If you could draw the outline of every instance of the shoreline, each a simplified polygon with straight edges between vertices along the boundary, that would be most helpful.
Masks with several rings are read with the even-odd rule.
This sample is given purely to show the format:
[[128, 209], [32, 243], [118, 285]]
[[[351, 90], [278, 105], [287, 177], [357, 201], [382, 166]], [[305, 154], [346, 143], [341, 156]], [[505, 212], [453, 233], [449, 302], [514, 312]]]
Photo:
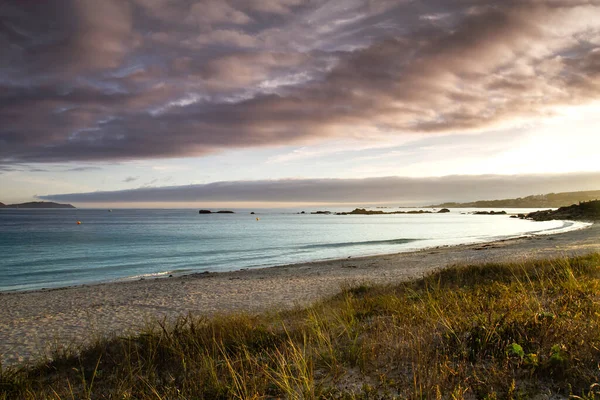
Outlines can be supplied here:
[[117, 281], [39, 290], [0, 293], [0, 361], [3, 366], [17, 365], [40, 359], [52, 349], [70, 347], [76, 349], [94, 337], [134, 333], [145, 326], [159, 320], [170, 320], [189, 313], [208, 316], [234, 312], [254, 313], [287, 309], [307, 305], [338, 292], [342, 285], [362, 283], [389, 284], [420, 277], [434, 270], [458, 263], [481, 263], [503, 261], [516, 261], [584, 254], [600, 250], [600, 224], [596, 223], [584, 228], [556, 234], [524, 236], [477, 243], [434, 247], [406, 252], [317, 261], [223, 272], [195, 273], [125, 281]]
[[[194, 271], [193, 269], [181, 270], [164, 271], [114, 279], [80, 283], [64, 286], [46, 287], [31, 289], [16, 289], [0, 291], [0, 300], [2, 295], [25, 293], [49, 292], [58, 290], [91, 287], [103, 285], [123, 284], [147, 280], [170, 279], [194, 275], [225, 274], [241, 271], [255, 271], [274, 268], [285, 267], [290, 267], [307, 264], [341, 261], [347, 258], [324, 258], [306, 261], [302, 261], [283, 264], [267, 264], [220, 271]], [[594, 221], [583, 221], [561, 220], [563, 223], [578, 224], [587, 224], [583, 226], [574, 229], [564, 230], [565, 226], [539, 231], [534, 231], [512, 236], [511, 235], [486, 238], [479, 241], [474, 241], [455, 244], [446, 244], [434, 245], [394, 252], [376, 253], [357, 256], [352, 256], [352, 259], [358, 259], [368, 257], [378, 257], [411, 253], [443, 248], [456, 248], [462, 246], [470, 246], [500, 242], [538, 236], [544, 237], [564, 234], [580, 230], [589, 229], [594, 223]]]

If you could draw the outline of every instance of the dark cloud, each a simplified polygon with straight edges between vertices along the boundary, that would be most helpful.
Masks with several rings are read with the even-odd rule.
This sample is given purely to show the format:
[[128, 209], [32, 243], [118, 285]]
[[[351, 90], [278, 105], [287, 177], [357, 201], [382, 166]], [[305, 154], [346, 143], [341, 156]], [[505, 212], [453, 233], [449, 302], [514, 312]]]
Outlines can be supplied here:
[[176, 1], [164, 0], [5, 0], [0, 7], [0, 164], [130, 159], [200, 155], [235, 147], [263, 146], [305, 142], [340, 136], [369, 137], [369, 131], [390, 136], [410, 132], [433, 132], [479, 130], [517, 120], [550, 115], [557, 107], [591, 102], [600, 96], [600, 2], [595, 0], [447, 0], [397, 1], [203, 0]]
[[142, 185], [141, 185], [140, 189], [133, 189], [136, 190], [142, 190], [145, 188], [151, 188], [155, 187], [155, 184], [159, 181], [158, 177], [147, 182]]
[[502, 176], [496, 175], [472, 176], [450, 176], [438, 178], [411, 178], [393, 177], [358, 179], [328, 179], [278, 180], [220, 182], [198, 185], [144, 188], [118, 191], [81, 193], [38, 196], [45, 200], [78, 203], [119, 203], [174, 202], [178, 203], [235, 201], [242, 202], [295, 202], [352, 203], [377, 202], [411, 202], [415, 203], [446, 201], [464, 201], [503, 198], [564, 191], [597, 190], [600, 179], [600, 173], [582, 173], [580, 174], [528, 175]]
[[42, 81], [54, 74], [63, 77], [67, 74], [92, 72], [103, 69], [118, 67], [127, 53], [134, 47], [136, 34], [132, 31], [132, 24], [129, 2], [114, 0], [93, 1], [65, 0], [38, 1], [34, 0], [5, 0], [0, 6], [0, 42], [3, 54], [0, 60], [0, 69], [3, 78], [16, 79], [26, 84], [32, 81]]
[[139, 177], [130, 176], [130, 177], [125, 178], [123, 181], [124, 183], [128, 183], [133, 182], [139, 179]]
[[10, 165], [4, 165], [0, 164], [0, 174], [6, 173], [7, 172], [20, 171], [20, 169]]
[[87, 171], [102, 170], [102, 168], [101, 167], [93, 166], [83, 166], [79, 167], [75, 167], [64, 169], [63, 172], [82, 172]]

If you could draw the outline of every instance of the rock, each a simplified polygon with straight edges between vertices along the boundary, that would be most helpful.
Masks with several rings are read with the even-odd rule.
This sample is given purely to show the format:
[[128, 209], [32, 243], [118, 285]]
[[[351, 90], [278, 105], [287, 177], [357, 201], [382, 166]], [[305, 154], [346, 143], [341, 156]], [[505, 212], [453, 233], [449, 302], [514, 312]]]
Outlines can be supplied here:
[[199, 214], [210, 214], [213, 213], [209, 210], [199, 210]]
[[592, 221], [596, 221], [600, 220], [600, 200], [592, 200], [594, 201], [582, 202], [566, 207], [561, 207], [556, 210], [547, 210], [539, 211], [527, 214], [525, 218], [537, 221], [545, 221], [558, 219], [567, 220]]
[[217, 213], [226, 214], [232, 214], [235, 212], [231, 211], [225, 210], [219, 210], [221, 211], [217, 211]]
[[417, 210], [408, 211], [406, 212], [402, 211], [386, 212], [379, 210], [369, 210], [357, 208], [350, 212], [339, 212], [335, 215], [379, 215], [402, 214], [428, 214], [432, 213], [431, 211]]
[[450, 211], [449, 209], [445, 208], [444, 208], [440, 210], [436, 213], [449, 213]]
[[249, 214], [254, 215], [255, 215], [255, 212], [252, 212]]
[[369, 210], [357, 208], [352, 211], [348, 214], [370, 215], [380, 214], [384, 214], [384, 212], [379, 210], [375, 211], [373, 210]]

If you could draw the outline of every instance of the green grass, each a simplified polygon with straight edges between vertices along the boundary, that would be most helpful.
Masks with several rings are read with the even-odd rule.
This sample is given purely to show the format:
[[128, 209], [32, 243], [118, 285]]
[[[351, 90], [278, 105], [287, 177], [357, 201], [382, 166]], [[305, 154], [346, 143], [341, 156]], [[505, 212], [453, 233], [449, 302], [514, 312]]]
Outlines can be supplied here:
[[306, 309], [260, 315], [229, 315], [210, 319], [195, 317], [182, 318], [172, 325], [161, 325], [133, 337], [100, 340], [77, 354], [57, 354], [53, 361], [24, 369], [6, 368], [0, 371], [0, 399], [224, 399], [281, 398], [300, 399], [323, 398], [357, 399], [400, 398], [530, 398], [537, 394], [555, 393], [587, 399], [600, 398], [600, 253], [582, 257], [540, 261], [523, 264], [496, 264], [451, 267], [432, 274], [422, 279], [393, 286], [357, 286], [344, 288], [339, 295]]

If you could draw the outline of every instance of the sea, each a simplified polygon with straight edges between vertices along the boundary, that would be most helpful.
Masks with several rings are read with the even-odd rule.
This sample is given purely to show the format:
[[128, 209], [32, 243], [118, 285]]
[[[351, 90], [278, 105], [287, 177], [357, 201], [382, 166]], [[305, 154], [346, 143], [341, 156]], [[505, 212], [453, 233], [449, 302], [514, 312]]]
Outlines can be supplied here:
[[[200, 214], [197, 209], [0, 209], [0, 292], [25, 291], [107, 282], [144, 279], [193, 273], [230, 271], [323, 260], [402, 252], [434, 247], [483, 242], [521, 236], [549, 234], [584, 228], [586, 223], [567, 221], [537, 222], [512, 218], [506, 215], [472, 215], [470, 209], [452, 209], [449, 214], [339, 215], [310, 214], [317, 210], [305, 209], [303, 215], [299, 209], [253, 210], [237, 209], [231, 214]], [[534, 211], [510, 209], [510, 214]]]

